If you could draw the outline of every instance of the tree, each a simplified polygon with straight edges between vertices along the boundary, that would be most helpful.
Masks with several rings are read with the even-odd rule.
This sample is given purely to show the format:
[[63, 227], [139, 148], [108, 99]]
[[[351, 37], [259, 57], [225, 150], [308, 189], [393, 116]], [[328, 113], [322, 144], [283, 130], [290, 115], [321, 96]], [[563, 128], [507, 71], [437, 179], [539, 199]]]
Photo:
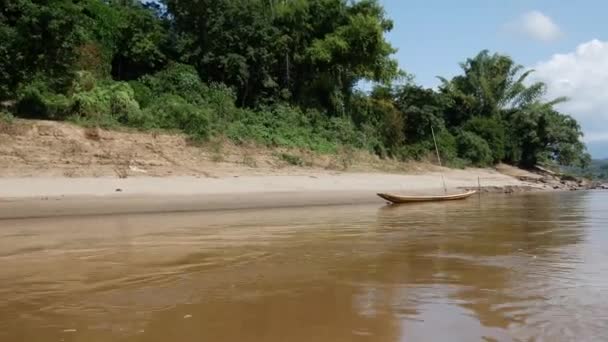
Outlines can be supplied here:
[[446, 128], [443, 119], [443, 114], [445, 107], [445, 98], [432, 89], [428, 89], [409, 83], [408, 83], [397, 88], [395, 96], [395, 102], [398, 109], [403, 113], [404, 119], [404, 133], [406, 141], [411, 144], [431, 139], [431, 126], [437, 132]]
[[486, 141], [491, 148], [495, 163], [503, 159], [527, 167], [533, 166], [539, 162], [553, 162], [565, 165], [585, 163], [588, 156], [581, 141], [582, 133], [575, 120], [556, 111], [552, 106], [567, 99], [559, 98], [549, 101], [544, 100], [546, 86], [541, 81], [527, 85], [526, 79], [534, 71], [530, 70], [525, 71], [508, 56], [490, 53], [484, 50], [474, 57], [461, 64], [463, 75], [456, 76], [450, 81], [443, 79], [440, 91], [447, 99], [444, 115], [449, 128], [462, 128], [466, 131], [474, 133]]
[[271, 72], [276, 65], [275, 51], [278, 39], [278, 29], [272, 25], [271, 11], [267, 1], [257, 0], [215, 0], [185, 1], [167, 0], [167, 5], [174, 18], [179, 41], [178, 50], [184, 62], [194, 65], [206, 82], [220, 82], [235, 87], [241, 104], [254, 104], [259, 97], [277, 92], [277, 77]]
[[555, 162], [561, 165], [577, 165], [584, 166], [591, 160], [581, 139], [583, 135], [579, 124], [571, 117], [555, 111], [551, 106], [537, 104], [520, 111], [514, 112], [509, 116], [509, 147], [507, 147], [507, 159], [526, 167], [531, 167], [540, 162]]
[[112, 75], [115, 79], [128, 80], [136, 79], [145, 74], [151, 74], [163, 68], [168, 63], [168, 53], [171, 49], [169, 45], [169, 32], [166, 21], [159, 17], [158, 9], [151, 6], [142, 5], [139, 1], [128, 1], [117, 9], [123, 14], [118, 28], [119, 34], [112, 60]]
[[63, 90], [68, 86], [73, 75], [73, 65], [77, 58], [76, 50], [83, 43], [85, 37], [82, 30], [78, 29], [81, 25], [83, 18], [80, 5], [72, 1], [64, 0], [51, 0], [44, 2], [37, 2], [29, 0], [2, 0], [0, 8], [0, 72], [0, 98], [13, 97], [19, 85], [37, 78], [42, 79], [51, 88]]
[[491, 151], [493, 162], [497, 163], [503, 160], [505, 156], [506, 132], [505, 122], [498, 116], [494, 117], [474, 117], [463, 125], [464, 132], [465, 131], [473, 133], [482, 138], [486, 141]]
[[[490, 55], [489, 51], [485, 50], [461, 64], [463, 75], [457, 76], [450, 80], [440, 78], [442, 82], [440, 91], [450, 97], [454, 104], [446, 113], [446, 120], [453, 126], [458, 126], [475, 116], [491, 117], [500, 115], [506, 111], [519, 110], [541, 100], [545, 90], [545, 84], [538, 82], [526, 86], [526, 80], [534, 70], [523, 71], [523, 67], [514, 63], [510, 57], [498, 54]], [[565, 100], [563, 99], [555, 99], [552, 104]]]
[[317, 107], [338, 114], [345, 114], [354, 85], [360, 80], [366, 78], [381, 81], [390, 80], [397, 72], [397, 63], [390, 57], [395, 51], [386, 40], [384, 34], [392, 28], [392, 22], [385, 17], [382, 7], [374, 0], [351, 2], [344, 0], [273, 1], [263, 0], [215, 0], [187, 1], [167, 0], [168, 8], [174, 16], [182, 55], [185, 62], [195, 65], [205, 81], [226, 83], [237, 90], [239, 101], [242, 105], [254, 105], [269, 99], [287, 100], [307, 106]]

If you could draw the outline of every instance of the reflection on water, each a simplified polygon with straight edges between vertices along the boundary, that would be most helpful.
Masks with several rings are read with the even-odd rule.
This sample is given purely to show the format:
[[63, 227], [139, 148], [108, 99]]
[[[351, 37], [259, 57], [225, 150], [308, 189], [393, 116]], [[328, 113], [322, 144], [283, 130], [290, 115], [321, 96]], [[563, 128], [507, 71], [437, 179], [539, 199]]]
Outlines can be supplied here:
[[593, 341], [608, 339], [608, 224], [608, 193], [590, 192], [476, 197], [462, 202], [421, 204], [394, 207], [358, 206], [205, 213], [0, 221], [0, 341], [408, 341]]

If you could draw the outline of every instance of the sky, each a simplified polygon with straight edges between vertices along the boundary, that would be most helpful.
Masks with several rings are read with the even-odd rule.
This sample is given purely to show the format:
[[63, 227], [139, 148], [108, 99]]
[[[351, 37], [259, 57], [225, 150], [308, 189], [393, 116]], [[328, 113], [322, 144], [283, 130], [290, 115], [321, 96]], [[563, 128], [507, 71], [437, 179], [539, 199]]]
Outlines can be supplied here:
[[558, 109], [576, 118], [582, 126], [588, 147], [594, 158], [608, 158], [608, 26], [605, 22], [608, 11], [608, 0], [569, 1], [537, 0], [380, 0], [387, 14], [394, 22], [394, 28], [387, 37], [398, 50], [396, 55], [401, 68], [414, 75], [417, 83], [427, 87], [435, 87], [439, 83], [436, 76], [450, 78], [460, 73], [459, 63], [485, 49], [509, 55], [519, 64], [537, 70], [531, 78], [545, 82], [548, 86], [547, 99], [564, 96], [571, 98], [569, 102], [559, 105]]

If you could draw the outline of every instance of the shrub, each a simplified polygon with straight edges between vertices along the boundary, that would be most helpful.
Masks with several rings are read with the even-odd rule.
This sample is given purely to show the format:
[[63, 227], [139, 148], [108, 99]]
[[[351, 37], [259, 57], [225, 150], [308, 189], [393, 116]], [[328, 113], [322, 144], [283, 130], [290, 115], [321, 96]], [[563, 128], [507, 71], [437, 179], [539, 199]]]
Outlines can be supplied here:
[[357, 147], [363, 147], [361, 136], [357, 131], [351, 119], [347, 117], [333, 117], [328, 121], [326, 132], [330, 134], [326, 137], [329, 141], [335, 139], [339, 144], [348, 145], [353, 145]]
[[12, 125], [14, 118], [10, 113], [0, 110], [0, 134], [9, 134], [9, 135], [13, 132]]
[[458, 135], [458, 155], [462, 158], [470, 161], [474, 164], [480, 166], [485, 166], [491, 164], [493, 160], [492, 153], [488, 144], [484, 139], [473, 133], [466, 131], [461, 131]]
[[463, 130], [471, 132], [484, 139], [487, 143], [492, 153], [493, 162], [497, 163], [501, 161], [505, 158], [505, 135], [506, 137], [505, 125], [499, 118], [489, 117], [475, 117], [464, 124]]
[[165, 95], [153, 102], [142, 114], [137, 120], [131, 121], [131, 125], [142, 126], [149, 128], [179, 129], [196, 139], [203, 139], [208, 137], [211, 112], [206, 108], [202, 108], [189, 103], [184, 99], [177, 95]]
[[[382, 136], [386, 145], [393, 148], [396, 148], [404, 144], [406, 138], [405, 135], [405, 122], [403, 114], [392, 106], [385, 105], [384, 108], [386, 108], [384, 112], [382, 117], [381, 130]], [[380, 102], [377, 104], [381, 104], [384, 102]], [[378, 107], [383, 108], [383, 105]]]
[[377, 155], [382, 158], [386, 158], [388, 156], [388, 152], [385, 146], [382, 141], [382, 136], [377, 128], [370, 124], [363, 124], [360, 130], [360, 134], [362, 139], [363, 148], [368, 151]]
[[211, 84], [210, 86], [203, 88], [203, 93], [201, 94], [204, 100], [206, 106], [210, 107], [214, 111], [215, 115], [218, 119], [231, 119], [236, 113], [236, 95], [234, 90], [223, 84]]
[[401, 161], [416, 160], [420, 160], [428, 156], [430, 152], [430, 148], [429, 144], [425, 143], [418, 143], [416, 144], [410, 144], [401, 146], [395, 149], [393, 155]]
[[97, 81], [91, 72], [87, 71], [79, 71], [75, 73], [75, 76], [72, 82], [72, 92], [76, 93], [81, 92], [85, 92], [93, 90], [96, 87]]
[[143, 83], [138, 81], [129, 81], [128, 83], [134, 91], [134, 98], [142, 109], [146, 107], [151, 104], [154, 100], [155, 96], [151, 89]]
[[171, 95], [180, 97], [182, 102], [197, 106], [200, 110], [207, 113], [209, 124], [205, 129], [207, 133], [214, 132], [221, 134], [229, 129], [230, 123], [235, 117], [239, 116], [239, 110], [235, 105], [236, 96], [233, 90], [227, 86], [222, 84], [207, 85], [202, 82], [196, 70], [192, 66], [175, 63], [152, 76], [146, 75], [138, 81], [132, 81], [131, 84], [135, 91], [135, 96], [142, 109], [151, 106], [155, 99]]
[[7, 112], [1, 111], [0, 109], [0, 123], [12, 123], [14, 119], [13, 115]]
[[472, 163], [468, 160], [457, 157], [450, 160], [445, 163], [445, 166], [452, 168], [463, 169], [470, 165]]
[[[447, 165], [456, 158], [458, 157], [457, 141], [455, 137], [448, 131], [443, 129], [436, 133], [436, 140], [440, 155], [442, 159], [443, 165]], [[434, 150], [434, 146], [431, 146], [432, 152], [436, 154]]]
[[298, 166], [302, 166], [305, 164], [304, 163], [303, 159], [299, 156], [286, 153], [282, 153], [279, 155], [280, 159], [284, 161], [290, 165]]
[[178, 95], [188, 102], [195, 104], [200, 104], [204, 103], [202, 95], [206, 92], [208, 88], [201, 80], [195, 68], [189, 65], [175, 63], [152, 76], [148, 75], [143, 76], [140, 80], [143, 84], [150, 88], [155, 95], [168, 94]]
[[69, 113], [71, 102], [66, 96], [58, 94], [48, 91], [45, 87], [38, 84], [30, 84], [20, 90], [16, 109], [19, 116], [28, 118], [47, 119], [54, 119], [52, 120], [64, 119]]
[[72, 100], [72, 113], [81, 120], [87, 121], [105, 126], [111, 125], [113, 123], [122, 123], [127, 124], [137, 120], [141, 115], [141, 111], [138, 103], [135, 99], [134, 92], [130, 85], [124, 82], [110, 82], [105, 84], [99, 85], [89, 91], [74, 93]]

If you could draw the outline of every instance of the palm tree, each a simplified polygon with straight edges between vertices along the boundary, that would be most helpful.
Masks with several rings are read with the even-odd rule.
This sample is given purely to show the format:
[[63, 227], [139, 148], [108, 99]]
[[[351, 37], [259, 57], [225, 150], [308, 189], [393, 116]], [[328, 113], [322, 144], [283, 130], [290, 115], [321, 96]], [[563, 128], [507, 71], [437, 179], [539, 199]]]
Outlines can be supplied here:
[[[449, 80], [439, 77], [442, 82], [440, 90], [451, 98], [456, 104], [447, 118], [453, 125], [458, 125], [475, 116], [483, 116], [488, 117], [495, 116], [529, 107], [530, 105], [542, 103], [546, 88], [545, 84], [541, 82], [527, 82], [528, 77], [533, 73], [533, 69], [525, 70], [523, 66], [515, 64], [510, 57], [499, 54], [490, 54], [487, 50], [483, 50], [476, 56], [460, 64], [464, 74]], [[566, 100], [566, 98], [559, 98], [542, 104], [550, 106]]]

